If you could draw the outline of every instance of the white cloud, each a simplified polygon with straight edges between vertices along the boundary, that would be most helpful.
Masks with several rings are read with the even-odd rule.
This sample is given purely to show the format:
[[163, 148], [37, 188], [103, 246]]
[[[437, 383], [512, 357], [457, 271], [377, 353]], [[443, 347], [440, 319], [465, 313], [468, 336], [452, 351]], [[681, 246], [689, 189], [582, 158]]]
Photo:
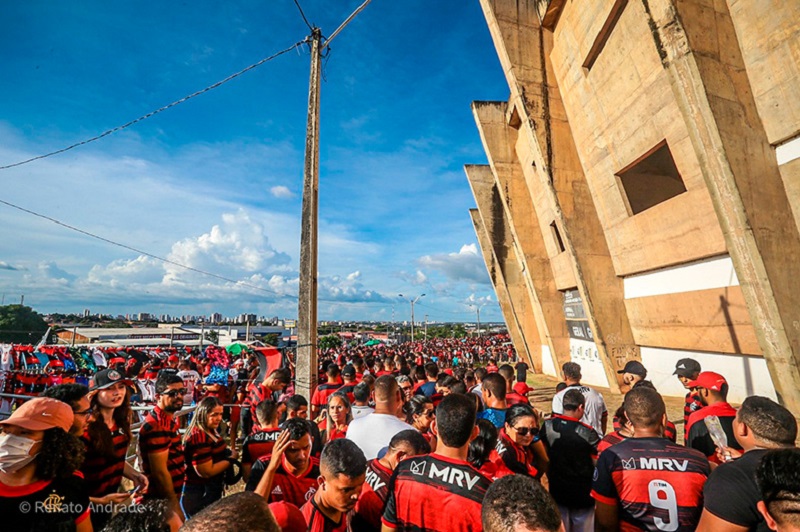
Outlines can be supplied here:
[[270, 192], [274, 197], [279, 198], [290, 198], [294, 197], [294, 194], [288, 187], [281, 185], [271, 187]]
[[476, 244], [463, 245], [457, 253], [426, 255], [419, 258], [418, 263], [422, 267], [440, 272], [451, 281], [462, 281], [474, 283], [489, 283], [489, 278], [483, 260], [480, 256]]

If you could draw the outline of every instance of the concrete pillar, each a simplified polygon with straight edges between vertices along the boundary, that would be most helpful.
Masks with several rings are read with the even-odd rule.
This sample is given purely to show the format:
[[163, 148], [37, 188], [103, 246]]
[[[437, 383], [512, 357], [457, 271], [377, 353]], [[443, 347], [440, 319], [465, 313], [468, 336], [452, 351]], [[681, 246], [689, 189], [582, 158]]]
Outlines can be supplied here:
[[770, 145], [757, 109], [739, 48], [727, 45], [738, 41], [726, 2], [715, 2], [713, 9], [700, 2], [665, 0], [642, 0], [656, 49], [668, 74], [673, 91], [683, 115], [732, 259], [752, 321], [779, 399], [793, 412], [800, 411], [800, 296], [795, 283], [800, 277], [800, 236], [780, 173], [774, 151]]
[[[477, 209], [470, 209], [470, 214], [482, 254], [493, 286], [513, 345], [522, 358], [527, 355], [526, 344], [509, 294], [504, 275], [495, 258], [492, 244], [479, 213]], [[529, 364], [533, 367], [533, 363], [529, 360]]]
[[543, 235], [550, 236], [550, 226], [543, 227], [528, 190], [522, 169], [516, 156], [515, 147], [518, 135], [517, 130], [507, 124], [507, 102], [473, 102], [472, 109], [496, 183], [514, 241], [517, 245], [517, 255], [532, 303], [537, 307], [542, 318], [539, 322], [542, 341], [548, 345], [555, 369], [570, 360], [570, 345], [564, 313], [562, 295], [557, 289]]
[[465, 170], [473, 192], [481, 219], [498, 267], [503, 276], [520, 330], [523, 342], [523, 350], [516, 346], [519, 353], [523, 353], [532, 367], [541, 369], [541, 342], [536, 315], [522, 273], [513, 238], [495, 182], [491, 167], [482, 165], [466, 165]]

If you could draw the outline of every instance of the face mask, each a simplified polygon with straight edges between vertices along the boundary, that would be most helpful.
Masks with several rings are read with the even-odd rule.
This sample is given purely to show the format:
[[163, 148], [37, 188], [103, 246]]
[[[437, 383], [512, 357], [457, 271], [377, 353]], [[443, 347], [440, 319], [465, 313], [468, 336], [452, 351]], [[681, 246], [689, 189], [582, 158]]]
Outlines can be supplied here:
[[28, 455], [34, 444], [42, 440], [33, 440], [12, 434], [5, 433], [0, 435], [0, 470], [6, 473], [12, 473], [22, 468], [31, 462], [37, 455]]

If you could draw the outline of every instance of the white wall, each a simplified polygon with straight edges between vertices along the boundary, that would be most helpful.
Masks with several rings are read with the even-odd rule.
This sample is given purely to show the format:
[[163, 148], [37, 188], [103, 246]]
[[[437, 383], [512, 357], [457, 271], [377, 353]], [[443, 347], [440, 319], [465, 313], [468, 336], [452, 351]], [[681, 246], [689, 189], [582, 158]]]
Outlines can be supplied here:
[[610, 387], [607, 379], [604, 368], [599, 356], [595, 343], [571, 338], [570, 341], [570, 353], [572, 361], [578, 363], [581, 367], [582, 378], [581, 382], [585, 384], [603, 387]]
[[542, 370], [543, 374], [553, 376], [559, 378], [559, 371], [555, 367], [549, 345], [541, 345], [541, 352]]
[[689, 351], [647, 347], [641, 347], [642, 362], [648, 371], [648, 380], [652, 381], [660, 393], [667, 396], [684, 396], [686, 392], [677, 377], [672, 374], [679, 358], [693, 358], [699, 362], [703, 370], [716, 372], [724, 376], [728, 382], [730, 389], [728, 399], [730, 403], [741, 403], [747, 396], [754, 395], [765, 396], [777, 401], [774, 387], [763, 357]]
[[679, 293], [732, 286], [738, 286], [739, 282], [731, 259], [728, 255], [724, 255], [695, 262], [625, 277], [623, 281], [625, 299]]

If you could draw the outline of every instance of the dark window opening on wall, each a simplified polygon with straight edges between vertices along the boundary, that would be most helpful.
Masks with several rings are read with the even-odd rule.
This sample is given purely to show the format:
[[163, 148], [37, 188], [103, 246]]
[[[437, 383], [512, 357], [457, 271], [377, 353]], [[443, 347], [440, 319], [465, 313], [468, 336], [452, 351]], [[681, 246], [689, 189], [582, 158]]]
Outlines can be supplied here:
[[675, 163], [666, 141], [662, 141], [646, 154], [633, 163], [616, 174], [629, 214], [634, 215], [639, 213], [687, 191], [684, 183]]
[[558, 249], [559, 253], [565, 251], [565, 247], [562, 239], [558, 230], [557, 225], [554, 220], [550, 225], [551, 230], [553, 237]]

